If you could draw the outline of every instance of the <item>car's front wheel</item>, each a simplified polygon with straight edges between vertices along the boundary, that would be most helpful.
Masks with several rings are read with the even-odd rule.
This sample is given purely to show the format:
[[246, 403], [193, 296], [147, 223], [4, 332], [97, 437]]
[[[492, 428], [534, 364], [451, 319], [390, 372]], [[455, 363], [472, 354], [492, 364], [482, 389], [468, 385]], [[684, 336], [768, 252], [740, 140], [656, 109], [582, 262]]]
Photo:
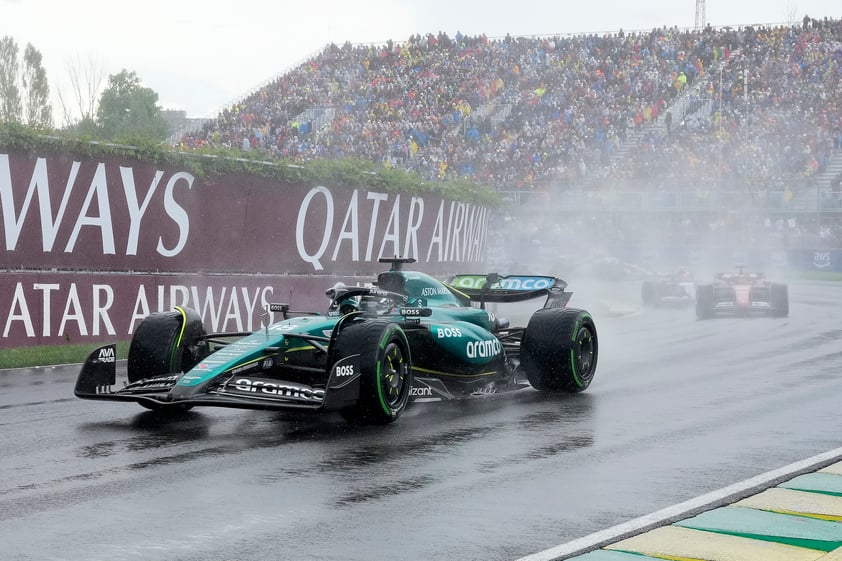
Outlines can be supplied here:
[[184, 372], [190, 369], [207, 354], [206, 334], [200, 315], [190, 308], [177, 307], [169, 312], [154, 313], [145, 317], [137, 327], [130, 343], [127, 365], [127, 376], [130, 384], [143, 379]]
[[[190, 308], [176, 307], [173, 311], [152, 314], [144, 318], [138, 326], [131, 341], [128, 354], [127, 367], [128, 382], [132, 383], [145, 379], [182, 373], [190, 369], [209, 353], [205, 337], [206, 333], [200, 315]], [[152, 410], [163, 410], [165, 406], [159, 406], [152, 402], [141, 401], [139, 405]], [[166, 410], [189, 411], [190, 405], [166, 406]]]
[[408, 405], [412, 383], [411, 359], [408, 341], [401, 327], [392, 321], [366, 320], [354, 322], [343, 327], [337, 338], [335, 357], [340, 358], [359, 353], [360, 377], [360, 387], [359, 398], [355, 404], [342, 410], [341, 414], [348, 421], [358, 423], [384, 424], [396, 421]]

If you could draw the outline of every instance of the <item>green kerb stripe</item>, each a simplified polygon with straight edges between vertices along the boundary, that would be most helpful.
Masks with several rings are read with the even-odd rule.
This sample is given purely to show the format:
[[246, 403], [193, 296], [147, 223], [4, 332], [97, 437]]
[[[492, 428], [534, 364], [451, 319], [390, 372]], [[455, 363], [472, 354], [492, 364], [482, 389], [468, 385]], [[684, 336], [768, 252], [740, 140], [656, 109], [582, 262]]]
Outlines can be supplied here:
[[835, 496], [842, 496], [842, 475], [823, 472], [817, 472], [803, 475], [796, 477], [789, 481], [780, 484], [779, 487], [796, 490], [818, 493]]
[[805, 538], [771, 536], [767, 535], [717, 530], [708, 530], [714, 533], [739, 537], [759, 540], [821, 551], [828, 552], [835, 550], [842, 545], [840, 542], [834, 542]]
[[676, 523], [675, 526], [749, 538], [825, 551], [829, 551], [842, 546], [842, 523], [815, 519], [735, 506], [728, 506], [705, 512], [694, 517]]

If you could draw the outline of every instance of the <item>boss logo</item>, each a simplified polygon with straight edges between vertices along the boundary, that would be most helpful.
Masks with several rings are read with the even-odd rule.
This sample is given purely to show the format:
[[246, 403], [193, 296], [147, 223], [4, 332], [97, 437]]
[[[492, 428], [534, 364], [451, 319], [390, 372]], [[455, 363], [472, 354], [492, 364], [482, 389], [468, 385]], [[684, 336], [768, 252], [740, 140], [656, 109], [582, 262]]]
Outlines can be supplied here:
[[354, 365], [340, 365], [335, 367], [336, 376], [352, 376], [354, 373]]
[[461, 329], [454, 327], [445, 327], [443, 328], [436, 328], [438, 338], [451, 338], [462, 337]]
[[432, 309], [425, 307], [404, 307], [400, 309], [400, 313], [403, 317], [408, 318], [412, 318], [429, 317], [432, 313]]

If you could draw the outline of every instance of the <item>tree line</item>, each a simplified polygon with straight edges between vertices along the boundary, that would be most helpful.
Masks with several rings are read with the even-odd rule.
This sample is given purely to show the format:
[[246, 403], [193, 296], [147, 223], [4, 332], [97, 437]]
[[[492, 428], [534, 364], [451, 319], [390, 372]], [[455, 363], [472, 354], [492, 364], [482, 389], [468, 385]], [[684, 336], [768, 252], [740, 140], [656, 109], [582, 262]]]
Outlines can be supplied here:
[[37, 130], [48, 131], [61, 130], [78, 137], [109, 141], [128, 140], [163, 141], [169, 136], [169, 124], [162, 116], [157, 93], [144, 85], [135, 72], [124, 69], [109, 76], [105, 88], [101, 87], [102, 80], [96, 72], [82, 71], [77, 67], [70, 69], [73, 97], [77, 107], [78, 117], [69, 117], [64, 97], [59, 92], [59, 99], [66, 118], [59, 128], [54, 125], [50, 85], [40, 51], [28, 42], [22, 52], [12, 36], [4, 36], [0, 41], [0, 123], [20, 124]]
[[474, 202], [491, 207], [499, 205], [501, 200], [496, 192], [468, 179], [429, 183], [416, 173], [380, 165], [372, 161], [352, 158], [295, 162], [285, 158], [268, 160], [258, 152], [243, 152], [236, 148], [209, 148], [186, 152], [174, 149], [165, 142], [170, 133], [169, 123], [162, 116], [157, 93], [144, 85], [136, 73], [125, 69], [109, 76], [103, 88], [104, 74], [93, 61], [67, 65], [71, 85], [64, 93], [59, 89], [57, 97], [64, 116], [61, 126], [54, 125], [54, 113], [50, 98], [50, 86], [40, 52], [30, 44], [26, 44], [22, 57], [14, 38], [5, 35], [0, 41], [0, 149], [16, 148], [26, 150], [45, 145], [71, 153], [114, 155], [165, 162], [187, 169], [196, 176], [223, 173], [242, 173], [272, 178], [284, 182], [321, 184], [328, 182], [332, 185], [418, 195], [428, 192], [439, 192], [451, 200]]

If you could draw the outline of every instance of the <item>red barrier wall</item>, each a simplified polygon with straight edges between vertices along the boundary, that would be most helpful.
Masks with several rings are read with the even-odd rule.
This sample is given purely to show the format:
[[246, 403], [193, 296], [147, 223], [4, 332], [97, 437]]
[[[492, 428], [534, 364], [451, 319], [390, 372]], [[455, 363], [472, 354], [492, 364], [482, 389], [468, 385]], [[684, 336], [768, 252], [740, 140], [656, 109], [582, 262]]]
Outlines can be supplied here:
[[[476, 204], [451, 201], [434, 194], [415, 196], [325, 185], [283, 184], [261, 177], [235, 174], [199, 178], [184, 170], [160, 168], [151, 163], [115, 158], [103, 160], [76, 160], [49, 154], [34, 156], [0, 150], [0, 316], [0, 333], [3, 347], [127, 339], [138, 314], [143, 312], [143, 292], [150, 310], [167, 309], [175, 303], [185, 303], [199, 309], [210, 329], [221, 312], [227, 319], [218, 329], [235, 329], [232, 325], [258, 325], [261, 306], [254, 304], [255, 290], [262, 301], [286, 301], [302, 309], [321, 310], [327, 303], [323, 291], [339, 278], [374, 275], [383, 268], [377, 258], [396, 256], [417, 258], [418, 268], [433, 274], [483, 270], [489, 210]], [[171, 302], [186, 293], [193, 301]]]

